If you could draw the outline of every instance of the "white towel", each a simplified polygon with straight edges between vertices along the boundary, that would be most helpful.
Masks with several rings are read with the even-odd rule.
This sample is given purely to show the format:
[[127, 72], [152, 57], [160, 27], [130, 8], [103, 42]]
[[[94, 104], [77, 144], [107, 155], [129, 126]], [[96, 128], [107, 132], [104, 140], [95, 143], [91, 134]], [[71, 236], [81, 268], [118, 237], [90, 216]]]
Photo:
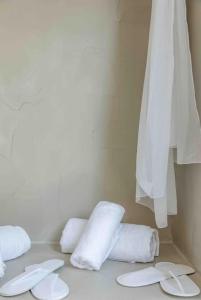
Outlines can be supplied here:
[[[127, 262], [141, 262], [145, 263], [153, 261], [155, 256], [159, 256], [159, 242], [158, 231], [149, 227], [149, 226], [130, 224], [126, 224], [122, 223], [118, 241], [117, 242], [112, 249], [108, 258], [112, 260], [122, 261]], [[88, 220], [76, 218], [70, 218], [67, 223], [62, 233], [61, 241], [60, 239], [61, 251], [64, 253], [72, 253], [77, 245]]]
[[67, 222], [62, 233], [62, 235], [60, 241], [61, 251], [64, 253], [72, 254], [76, 247], [81, 237], [87, 223], [87, 221], [86, 219], [74, 218], [70, 218]]
[[91, 215], [86, 225], [79, 241], [71, 257], [71, 262], [73, 266], [83, 269], [94, 270], [99, 270], [104, 261], [107, 259], [113, 247], [117, 241], [119, 236], [120, 227], [120, 223], [123, 217], [125, 211], [123, 207], [117, 204], [109, 202], [103, 201], [96, 206]]
[[5, 265], [2, 259], [1, 254], [0, 255], [0, 277], [1, 279], [4, 275], [5, 271]]
[[23, 228], [16, 226], [0, 226], [0, 250], [1, 256], [3, 261], [7, 261], [16, 258], [20, 256], [26, 252], [31, 248], [31, 243], [30, 239], [28, 235]]
[[177, 203], [175, 183], [173, 149], [176, 149], [175, 161], [179, 164], [201, 163], [201, 134], [199, 118], [196, 103], [193, 79], [187, 22], [186, 17], [186, 0], [153, 0], [148, 53], [146, 70], [142, 101], [138, 139], [138, 145], [136, 169], [137, 187], [137, 201], [142, 204], [147, 206], [155, 212], [155, 218], [158, 227], [165, 227], [168, 225], [167, 216], [177, 214]]
[[147, 226], [142, 225], [128, 224], [122, 224], [119, 238], [116, 244], [109, 255], [109, 259], [113, 260], [129, 262], [140, 262], [145, 263], [154, 261], [154, 257], [159, 255], [159, 239], [157, 230], [151, 228]]

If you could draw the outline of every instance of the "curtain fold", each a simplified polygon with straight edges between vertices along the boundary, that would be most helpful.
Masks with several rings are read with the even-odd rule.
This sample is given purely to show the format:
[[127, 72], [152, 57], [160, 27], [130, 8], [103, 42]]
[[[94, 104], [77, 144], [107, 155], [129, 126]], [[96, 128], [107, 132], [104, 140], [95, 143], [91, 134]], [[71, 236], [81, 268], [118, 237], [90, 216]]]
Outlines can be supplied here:
[[187, 20], [186, 19], [186, 4], [185, 0], [153, 0], [151, 17], [149, 41], [147, 61], [142, 100], [139, 129], [138, 142], [136, 172], [137, 185], [136, 194], [136, 201], [141, 204], [147, 206], [154, 211], [157, 227], [162, 228], [167, 227], [168, 223], [167, 215], [173, 215], [177, 214], [177, 203], [174, 168], [174, 162], [181, 164], [201, 163], [201, 133], [199, 117], [196, 105], [189, 40]]

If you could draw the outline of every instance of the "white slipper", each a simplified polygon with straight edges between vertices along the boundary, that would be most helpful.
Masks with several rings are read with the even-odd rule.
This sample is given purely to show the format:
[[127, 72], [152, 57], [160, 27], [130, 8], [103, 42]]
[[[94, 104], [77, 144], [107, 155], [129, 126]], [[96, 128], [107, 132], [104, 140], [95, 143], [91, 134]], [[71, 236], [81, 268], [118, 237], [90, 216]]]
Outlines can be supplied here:
[[172, 278], [164, 280], [165, 281], [160, 282], [161, 287], [166, 293], [174, 296], [183, 297], [192, 297], [196, 296], [200, 294], [200, 289], [189, 277], [185, 275], [176, 277], [172, 272], [170, 272]]
[[58, 269], [64, 265], [64, 261], [62, 260], [56, 259], [52, 259], [39, 264], [38, 264], [37, 268], [31, 269], [33, 268], [27, 268], [27, 270], [23, 273], [14, 278], [5, 284], [0, 288], [0, 295], [3, 296], [15, 296], [26, 292], [30, 290], [48, 275]]
[[192, 274], [196, 271], [190, 267], [184, 265], [176, 264], [168, 262], [164, 262], [162, 263], [158, 263], [153, 267], [149, 267], [138, 271], [132, 272], [125, 274], [122, 275], [117, 278], [117, 281], [120, 285], [128, 287], [140, 287], [150, 285], [164, 280], [172, 277], [169, 272], [170, 271], [171, 271], [177, 276], [183, 275]]
[[[31, 289], [31, 291], [34, 297], [40, 300], [60, 300], [68, 296], [69, 294], [69, 288], [67, 284], [61, 279], [60, 279], [58, 274], [52, 273], [48, 275], [35, 286]], [[38, 268], [38, 267], [37, 263], [36, 265], [32, 265], [25, 268], [25, 271], [32, 271]]]
[[37, 284], [31, 291], [34, 297], [40, 300], [60, 300], [68, 296], [69, 294], [69, 288], [65, 282], [61, 279], [60, 279], [58, 274], [52, 273], [51, 274]]
[[189, 275], [195, 273], [195, 271], [192, 267], [185, 265], [181, 264], [177, 264], [169, 262], [160, 262], [155, 264], [155, 268], [163, 273], [170, 278], [171, 278], [170, 272], [171, 272], [175, 275], [173, 276]]

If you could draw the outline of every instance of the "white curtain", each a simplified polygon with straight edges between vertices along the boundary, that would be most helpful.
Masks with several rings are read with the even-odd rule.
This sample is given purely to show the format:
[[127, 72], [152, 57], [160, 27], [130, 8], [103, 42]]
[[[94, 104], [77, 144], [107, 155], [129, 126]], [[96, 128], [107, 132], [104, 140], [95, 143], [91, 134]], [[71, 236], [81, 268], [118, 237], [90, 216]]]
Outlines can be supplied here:
[[177, 204], [174, 169], [174, 161], [180, 164], [201, 163], [201, 134], [200, 123], [196, 105], [189, 41], [187, 21], [186, 18], [186, 5], [185, 0], [153, 0], [147, 62], [143, 93], [139, 128], [137, 158], [136, 179], [137, 177], [137, 202], [147, 206], [154, 211], [157, 227], [162, 228], [168, 225], [167, 216], [177, 214]]

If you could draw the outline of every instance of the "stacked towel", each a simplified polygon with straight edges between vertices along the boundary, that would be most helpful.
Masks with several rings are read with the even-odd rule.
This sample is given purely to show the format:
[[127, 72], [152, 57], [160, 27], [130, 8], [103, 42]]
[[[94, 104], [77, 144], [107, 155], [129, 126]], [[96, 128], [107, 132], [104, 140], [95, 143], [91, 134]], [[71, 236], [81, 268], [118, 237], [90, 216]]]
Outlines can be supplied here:
[[73, 266], [83, 269], [94, 270], [99, 270], [104, 261], [107, 259], [112, 249], [117, 241], [119, 237], [120, 227], [120, 223], [123, 217], [125, 211], [123, 207], [117, 204], [109, 202], [103, 201], [96, 206], [91, 215], [86, 225], [79, 241], [71, 257], [71, 262]]
[[[141, 225], [127, 224], [121, 224], [119, 235], [119, 239], [112, 249], [108, 258], [112, 260], [122, 261], [127, 262], [141, 262], [145, 263], [153, 261], [155, 256], [159, 256], [159, 242], [158, 231], [148, 226]], [[63, 253], [73, 253], [74, 250], [79, 241], [87, 223], [87, 220], [83, 219], [75, 218], [71, 218], [67, 223], [63, 231], [62, 236], [60, 241], [61, 249]]]
[[16, 258], [20, 256], [29, 250], [31, 246], [31, 242], [29, 237], [25, 231], [25, 230], [20, 227], [14, 226], [0, 226], [0, 253], [3, 261], [7, 261]]

